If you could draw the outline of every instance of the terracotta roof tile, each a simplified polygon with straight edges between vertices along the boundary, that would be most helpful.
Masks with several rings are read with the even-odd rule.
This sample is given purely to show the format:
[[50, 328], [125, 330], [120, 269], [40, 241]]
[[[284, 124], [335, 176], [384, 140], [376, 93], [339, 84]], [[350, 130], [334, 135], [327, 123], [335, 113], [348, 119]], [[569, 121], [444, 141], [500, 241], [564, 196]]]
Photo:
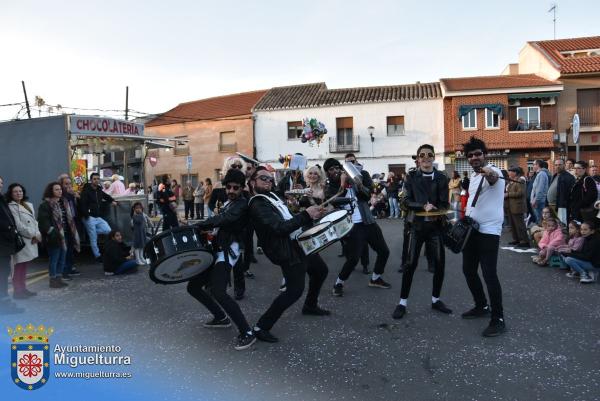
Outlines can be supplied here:
[[289, 109], [298, 108], [309, 108], [313, 107], [363, 103], [392, 102], [412, 100], [420, 100], [441, 98], [441, 89], [439, 83], [420, 83], [408, 85], [381, 86], [335, 89], [327, 89], [325, 83], [318, 83], [272, 88], [253, 109], [256, 111]]
[[549, 60], [555, 64], [562, 74], [570, 74], [593, 73], [600, 72], [600, 55], [576, 58], [567, 58], [560, 52], [593, 49], [600, 49], [600, 36], [593, 37], [586, 37], [565, 39], [542, 41], [533, 41], [529, 43], [543, 53]]
[[227, 95], [182, 103], [145, 124], [147, 127], [187, 122], [231, 117], [251, 114], [251, 108], [268, 92], [264, 90]]
[[505, 89], [527, 87], [535, 87], [561, 85], [561, 82], [547, 80], [534, 74], [523, 74], [519, 75], [509, 75], [487, 76], [472, 77], [450, 78], [444, 78], [440, 80], [444, 87], [449, 91], [477, 90], [486, 89]]

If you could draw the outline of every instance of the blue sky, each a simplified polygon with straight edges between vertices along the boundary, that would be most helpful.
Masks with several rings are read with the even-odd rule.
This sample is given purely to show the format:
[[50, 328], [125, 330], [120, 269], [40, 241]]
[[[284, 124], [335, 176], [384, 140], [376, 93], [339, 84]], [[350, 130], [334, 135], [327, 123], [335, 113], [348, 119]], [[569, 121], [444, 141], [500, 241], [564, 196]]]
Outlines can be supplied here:
[[[331, 88], [425, 82], [447, 77], [499, 74], [507, 63], [516, 61], [519, 51], [527, 40], [552, 39], [552, 14], [547, 12], [553, 3], [544, 0], [488, 2], [474, 1], [329, 0], [317, 1], [115, 1], [3, 1], [0, 23], [2, 58], [0, 65], [0, 105], [23, 100], [20, 81], [25, 80], [30, 101], [38, 94], [49, 104], [106, 109], [124, 109], [125, 85], [130, 87], [130, 109], [146, 112], [162, 112], [184, 101], [275, 86], [323, 81]], [[558, 1], [557, 38], [600, 35], [597, 17], [600, 13], [600, 2], [591, 0], [569, 1]], [[0, 120], [15, 118], [18, 107], [0, 107]]]

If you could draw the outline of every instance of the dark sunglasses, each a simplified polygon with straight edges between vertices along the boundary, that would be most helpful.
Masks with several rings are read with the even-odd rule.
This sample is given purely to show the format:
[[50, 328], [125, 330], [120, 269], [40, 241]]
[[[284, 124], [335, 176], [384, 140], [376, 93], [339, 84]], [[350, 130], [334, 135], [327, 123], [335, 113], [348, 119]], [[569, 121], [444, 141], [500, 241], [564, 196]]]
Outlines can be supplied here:
[[327, 171], [333, 171], [342, 169], [340, 167], [336, 165], [336, 166], [329, 167]]
[[269, 182], [274, 183], [274, 179], [272, 177], [261, 175], [262, 176], [257, 176], [256, 178], [264, 182]]
[[425, 153], [426, 152], [423, 152], [419, 154], [419, 158], [434, 158], [435, 155], [433, 153], [429, 152]]
[[234, 164], [230, 166], [232, 167], [230, 168], [241, 169], [242, 167], [242, 165], [240, 164]]
[[483, 152], [481, 151], [474, 151], [476, 152], [471, 152], [467, 153], [467, 158], [479, 157], [483, 155]]
[[353, 164], [356, 164], [357, 162], [357, 160], [355, 159], [351, 160], [347, 160], [345, 161]]
[[241, 188], [240, 185], [233, 185], [227, 184], [226, 187], [227, 190], [232, 190], [236, 191], [240, 189]]

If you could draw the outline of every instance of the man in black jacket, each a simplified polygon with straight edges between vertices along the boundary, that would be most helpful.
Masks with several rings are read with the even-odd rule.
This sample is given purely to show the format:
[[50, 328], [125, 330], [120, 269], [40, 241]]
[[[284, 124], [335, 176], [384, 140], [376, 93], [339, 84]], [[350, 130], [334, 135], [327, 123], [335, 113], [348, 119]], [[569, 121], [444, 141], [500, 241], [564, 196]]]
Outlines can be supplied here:
[[90, 176], [90, 182], [85, 184], [80, 196], [80, 210], [83, 222], [86, 229], [94, 256], [99, 263], [103, 263], [97, 243], [97, 238], [98, 234], [109, 234], [111, 230], [110, 226], [102, 217], [102, 211], [107, 203], [111, 203], [116, 206], [116, 201], [109, 195], [102, 191], [100, 184], [100, 177], [98, 173], [92, 173]]
[[[232, 269], [240, 269], [242, 265], [241, 256], [243, 248], [248, 217], [247, 213], [248, 209], [247, 200], [241, 195], [245, 185], [245, 176], [240, 170], [232, 169], [227, 172], [222, 182], [228, 199], [220, 213], [196, 224], [200, 229], [207, 229], [218, 228], [216, 239], [217, 246], [216, 261], [215, 265], [190, 281], [187, 287], [188, 292], [208, 309], [215, 317], [203, 325], [208, 328], [221, 328], [231, 326], [232, 319], [240, 332], [234, 349], [242, 350], [250, 347], [256, 340], [253, 332], [236, 301], [229, 296], [226, 291], [227, 286], [230, 281]], [[203, 288], [210, 287], [210, 294]]]
[[305, 211], [293, 216], [278, 196], [271, 191], [274, 185], [274, 180], [271, 174], [263, 167], [258, 167], [250, 179], [249, 184], [254, 194], [249, 203], [249, 216], [253, 223], [258, 239], [258, 244], [272, 263], [280, 266], [285, 279], [287, 290], [279, 294], [268, 309], [260, 318], [254, 328], [254, 333], [259, 340], [269, 342], [278, 342], [277, 338], [270, 333], [271, 329], [286, 309], [295, 303], [303, 294], [305, 283], [305, 275], [309, 274], [309, 287], [305, 303], [302, 312], [309, 315], [330, 315], [329, 311], [323, 309], [318, 306], [318, 296], [322, 285], [327, 275], [327, 267], [318, 254], [314, 254], [306, 258], [295, 239], [303, 226], [310, 225], [315, 220], [324, 215], [324, 209], [319, 206], [310, 206]]
[[449, 193], [447, 177], [432, 167], [435, 156], [433, 145], [424, 144], [419, 147], [417, 151], [419, 166], [415, 173], [408, 176], [405, 186], [406, 195], [405, 200], [406, 207], [410, 210], [407, 220], [411, 222], [408, 266], [404, 269], [400, 301], [393, 314], [393, 319], [400, 319], [405, 315], [408, 298], [414, 273], [416, 269], [423, 244], [431, 244], [429, 249], [433, 251], [435, 256], [432, 297], [432, 309], [448, 314], [453, 312], [439, 299], [443, 282], [445, 266], [445, 251], [442, 240], [443, 220], [446, 216], [416, 216], [415, 212], [429, 212], [442, 209], [447, 209], [449, 205], [448, 198]]
[[[381, 278], [390, 253], [380, 228], [375, 221], [368, 204], [373, 183], [369, 173], [361, 169], [361, 178], [353, 180], [344, 171], [342, 174], [342, 166], [337, 160], [330, 158], [325, 161], [323, 170], [327, 173], [328, 182], [325, 190], [326, 198], [330, 198], [339, 192], [339, 196], [353, 199], [352, 204], [353, 208], [347, 207], [352, 210], [352, 217], [353, 227], [349, 234], [344, 238], [344, 253], [346, 260], [334, 284], [333, 291], [333, 296], [343, 296], [344, 283], [350, 276], [358, 262], [367, 244], [376, 252], [377, 256], [371, 279], [368, 285], [371, 287], [388, 289], [392, 286]], [[349, 154], [345, 159], [350, 163], [357, 165], [355, 155]]]
[[566, 170], [564, 160], [558, 159], [554, 161], [555, 171], [556, 171], [549, 186], [547, 197], [548, 204], [553, 208], [560, 221], [566, 226], [568, 222], [567, 220], [568, 204], [570, 191], [575, 182], [575, 177]]

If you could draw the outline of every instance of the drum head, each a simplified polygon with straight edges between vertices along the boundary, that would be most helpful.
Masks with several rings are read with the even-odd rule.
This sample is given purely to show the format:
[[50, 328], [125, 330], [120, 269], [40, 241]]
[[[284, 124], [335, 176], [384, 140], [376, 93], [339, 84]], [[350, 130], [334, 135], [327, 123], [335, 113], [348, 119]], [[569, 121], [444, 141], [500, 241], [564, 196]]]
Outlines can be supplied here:
[[334, 222], [342, 219], [347, 216], [348, 212], [349, 211], [343, 210], [335, 210], [322, 217], [319, 222]]
[[323, 222], [316, 225], [298, 234], [297, 239], [300, 240], [312, 237], [317, 235], [321, 233], [322, 232], [327, 230], [331, 223], [327, 222]]
[[214, 257], [211, 252], [200, 249], [187, 251], [179, 252], [164, 259], [159, 263], [151, 267], [149, 273], [150, 277], [154, 282], [164, 284], [174, 284], [188, 281], [211, 267], [214, 261]]

